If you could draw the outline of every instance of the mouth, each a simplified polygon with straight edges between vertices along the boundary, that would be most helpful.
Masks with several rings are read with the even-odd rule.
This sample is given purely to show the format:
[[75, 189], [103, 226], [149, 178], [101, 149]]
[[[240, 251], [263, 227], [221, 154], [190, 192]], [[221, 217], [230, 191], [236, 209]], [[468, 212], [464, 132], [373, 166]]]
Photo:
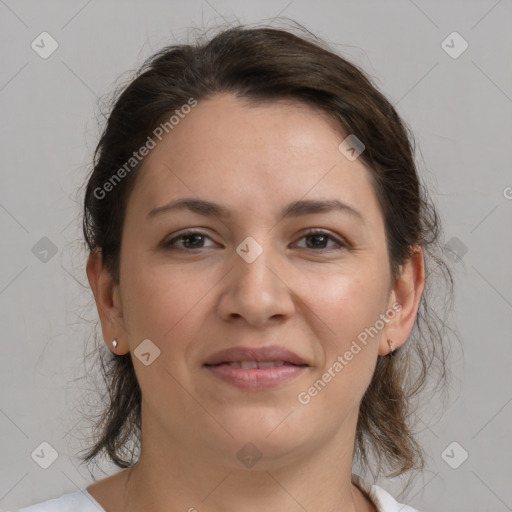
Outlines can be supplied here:
[[309, 366], [303, 358], [288, 350], [276, 345], [260, 348], [236, 347], [218, 352], [209, 357], [203, 365], [213, 376], [231, 385], [245, 390], [258, 391], [270, 389], [286, 383], [302, 374]]
[[262, 361], [248, 360], [246, 361], [234, 361], [230, 362], [220, 363], [220, 365], [227, 365], [234, 368], [253, 369], [259, 369], [280, 367], [285, 365], [289, 366], [293, 364], [283, 361]]
[[255, 364], [269, 364], [273, 366], [291, 365], [298, 366], [307, 366], [307, 362], [297, 354], [283, 347], [276, 345], [262, 347], [246, 347], [244, 346], [234, 347], [216, 352], [207, 358], [204, 364], [208, 366], [236, 363], [237, 364], [248, 364], [253, 366], [246, 366], [246, 368], [256, 368]]

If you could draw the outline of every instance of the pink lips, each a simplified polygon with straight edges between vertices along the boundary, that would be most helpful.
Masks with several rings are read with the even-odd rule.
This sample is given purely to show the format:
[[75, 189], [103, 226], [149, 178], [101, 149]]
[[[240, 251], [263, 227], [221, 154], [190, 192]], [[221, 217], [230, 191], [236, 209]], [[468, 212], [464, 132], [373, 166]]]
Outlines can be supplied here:
[[220, 351], [214, 354], [207, 359], [203, 365], [217, 377], [237, 387], [247, 390], [261, 390], [268, 389], [289, 381], [304, 372], [308, 366], [306, 362], [296, 354], [276, 345], [258, 348], [237, 347]]

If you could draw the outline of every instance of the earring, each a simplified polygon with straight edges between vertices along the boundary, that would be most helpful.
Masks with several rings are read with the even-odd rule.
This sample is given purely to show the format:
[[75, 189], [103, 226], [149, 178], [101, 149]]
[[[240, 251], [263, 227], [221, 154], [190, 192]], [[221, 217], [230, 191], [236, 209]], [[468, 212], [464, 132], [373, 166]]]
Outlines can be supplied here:
[[117, 348], [118, 344], [117, 340], [115, 338], [111, 343], [114, 349]]
[[398, 349], [394, 349], [393, 351], [393, 344], [392, 340], [388, 339], [387, 342], [389, 346], [390, 350], [390, 351], [387, 355], [388, 359], [391, 359], [396, 354], [397, 350]]

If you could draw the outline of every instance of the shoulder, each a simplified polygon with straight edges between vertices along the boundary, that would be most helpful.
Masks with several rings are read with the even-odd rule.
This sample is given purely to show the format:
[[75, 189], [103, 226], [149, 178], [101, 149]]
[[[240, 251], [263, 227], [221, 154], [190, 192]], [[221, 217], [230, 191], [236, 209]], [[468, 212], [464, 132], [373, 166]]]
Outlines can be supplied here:
[[65, 494], [58, 498], [52, 499], [17, 510], [12, 512], [106, 512], [85, 489], [81, 489], [75, 492]]
[[372, 485], [366, 482], [357, 475], [352, 475], [352, 482], [364, 492], [365, 492], [376, 508], [378, 512], [419, 512], [418, 510], [407, 505], [399, 503], [386, 491], [382, 488], [376, 485]]

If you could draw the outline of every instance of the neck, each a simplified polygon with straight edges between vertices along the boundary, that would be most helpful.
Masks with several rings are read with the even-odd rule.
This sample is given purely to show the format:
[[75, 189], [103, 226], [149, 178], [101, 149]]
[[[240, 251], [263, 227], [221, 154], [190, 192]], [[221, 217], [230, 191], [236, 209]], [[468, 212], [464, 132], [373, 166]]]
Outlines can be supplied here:
[[338, 433], [328, 442], [323, 445], [300, 449], [301, 454], [290, 457], [286, 462], [282, 456], [277, 460], [264, 456], [250, 468], [241, 469], [239, 464], [235, 464], [231, 454], [224, 459], [220, 456], [213, 456], [214, 450], [190, 449], [177, 439], [172, 439], [167, 432], [159, 430], [157, 421], [143, 422], [141, 452], [138, 462], [126, 472], [124, 510], [128, 512], [139, 510], [151, 510], [155, 512], [186, 511], [224, 512], [231, 509], [240, 512], [259, 512], [263, 510], [278, 510], [282, 512], [322, 510], [331, 511], [355, 512], [375, 510], [359, 489], [351, 483], [351, 474], [357, 412], [353, 417], [348, 418]]

